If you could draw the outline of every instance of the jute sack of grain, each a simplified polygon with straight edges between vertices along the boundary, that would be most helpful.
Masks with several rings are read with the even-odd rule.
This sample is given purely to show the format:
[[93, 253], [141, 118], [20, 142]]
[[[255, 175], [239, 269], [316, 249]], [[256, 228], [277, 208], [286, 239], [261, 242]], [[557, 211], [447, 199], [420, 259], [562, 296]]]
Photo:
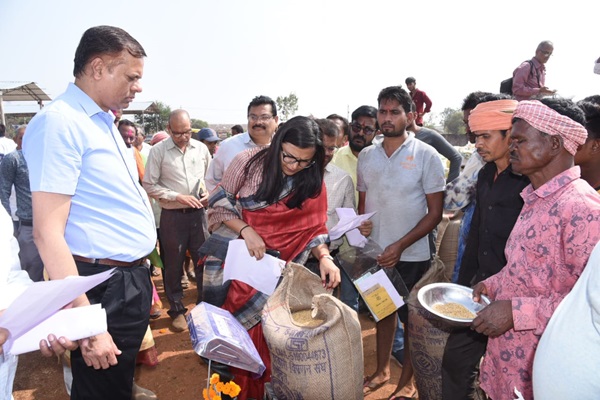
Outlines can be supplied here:
[[263, 332], [271, 354], [272, 375], [271, 380], [277, 400], [296, 399], [324, 400], [339, 399], [362, 399], [363, 359], [361, 328], [355, 312], [323, 289], [320, 277], [300, 265], [291, 263], [285, 269], [282, 282], [268, 300], [263, 310], [262, 321]]
[[417, 298], [418, 289], [428, 284], [438, 282], [446, 282], [444, 263], [436, 256], [431, 268], [413, 288], [408, 299], [408, 326], [409, 348], [416, 382], [420, 400], [438, 400], [442, 398], [441, 373], [442, 361], [445, 345], [451, 330], [441, 322], [433, 317], [427, 310], [423, 308]]
[[457, 256], [460, 224], [461, 220], [459, 219], [455, 219], [449, 221], [444, 232], [444, 234], [441, 240], [438, 252], [440, 258], [444, 263], [446, 267], [446, 276], [451, 279]]

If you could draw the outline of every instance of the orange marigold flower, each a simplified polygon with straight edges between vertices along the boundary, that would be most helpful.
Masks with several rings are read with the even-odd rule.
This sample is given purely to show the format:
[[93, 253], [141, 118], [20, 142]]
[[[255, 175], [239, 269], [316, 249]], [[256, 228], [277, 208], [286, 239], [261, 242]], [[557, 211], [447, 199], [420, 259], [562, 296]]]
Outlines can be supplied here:
[[215, 386], [216, 391], [218, 392], [222, 392], [222, 391], [224, 384], [221, 382], [217, 382]]
[[208, 396], [208, 392], [206, 388], [204, 388], [202, 392], [203, 398], [205, 400], [209, 400]]
[[209, 397], [212, 399], [214, 399], [217, 394], [213, 387], [210, 387], [209, 392]]
[[222, 400], [221, 396], [215, 395], [217, 396], [213, 397], [213, 400]]
[[210, 384], [214, 385], [220, 381], [220, 377], [219, 374], [215, 373], [213, 373], [210, 379]]
[[232, 384], [231, 387], [230, 394], [228, 394], [232, 397], [237, 397], [241, 391], [241, 387], [235, 383], [233, 382], [230, 383]]
[[231, 387], [231, 386], [230, 382], [228, 382], [223, 385], [221, 392], [226, 395], [230, 395]]

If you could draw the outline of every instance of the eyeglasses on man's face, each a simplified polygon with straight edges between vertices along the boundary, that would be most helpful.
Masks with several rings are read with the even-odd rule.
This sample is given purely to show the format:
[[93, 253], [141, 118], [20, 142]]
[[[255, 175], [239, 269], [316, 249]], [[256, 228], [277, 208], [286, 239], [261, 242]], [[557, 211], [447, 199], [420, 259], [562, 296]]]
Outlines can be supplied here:
[[375, 128], [368, 126], [361, 126], [360, 124], [356, 123], [352, 123], [350, 126], [353, 133], [359, 133], [363, 131], [365, 135], [372, 135], [376, 130]]
[[273, 117], [272, 115], [267, 114], [263, 114], [259, 116], [254, 114], [249, 114], [248, 117], [248, 119], [255, 122], [258, 121], [262, 122], [266, 122], [270, 121]]
[[181, 137], [185, 135], [190, 136], [191, 136], [192, 132], [191, 128], [190, 130], [182, 132], [178, 132], [170, 130], [173, 137]]
[[306, 169], [306, 168], [310, 168], [315, 162], [314, 160], [307, 160], [299, 159], [289, 154], [282, 150], [281, 150], [283, 162], [289, 165], [295, 164], [297, 163], [299, 167]]

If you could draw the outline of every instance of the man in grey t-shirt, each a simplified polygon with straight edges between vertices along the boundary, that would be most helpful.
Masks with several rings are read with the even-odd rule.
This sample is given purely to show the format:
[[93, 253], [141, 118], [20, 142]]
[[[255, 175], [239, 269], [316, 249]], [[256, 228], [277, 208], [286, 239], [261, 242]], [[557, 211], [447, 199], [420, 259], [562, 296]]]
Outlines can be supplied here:
[[[396, 268], [410, 290], [430, 266], [431, 256], [427, 236], [441, 220], [445, 181], [443, 165], [434, 148], [416, 139], [405, 129], [414, 119], [411, 96], [399, 86], [384, 88], [379, 95], [377, 117], [383, 141], [366, 148], [360, 153], [358, 159], [357, 186], [359, 193], [359, 214], [377, 212], [372, 218], [373, 228], [371, 236], [384, 250], [377, 260], [381, 266]], [[390, 379], [390, 357], [397, 317], [393, 314], [377, 322], [377, 369], [365, 382], [365, 394], [375, 390]], [[404, 305], [399, 311], [400, 321], [407, 323], [407, 309]]]

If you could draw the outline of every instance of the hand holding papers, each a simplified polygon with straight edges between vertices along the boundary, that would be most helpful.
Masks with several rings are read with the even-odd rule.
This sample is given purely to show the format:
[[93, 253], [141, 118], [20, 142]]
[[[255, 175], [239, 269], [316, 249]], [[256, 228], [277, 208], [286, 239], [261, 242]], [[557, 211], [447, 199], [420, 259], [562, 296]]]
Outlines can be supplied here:
[[[82, 294], [111, 277], [113, 269], [102, 273], [86, 277], [76, 276], [54, 281], [36, 282], [29, 286], [8, 308], [0, 318], [0, 326], [7, 329], [11, 334], [4, 347], [5, 352], [13, 354], [11, 349], [16, 339], [20, 337], [47, 319]], [[95, 326], [91, 329], [96, 330], [106, 326], [106, 317], [102, 320], [93, 319]], [[58, 330], [58, 326], [51, 324], [50, 329], [43, 337]], [[74, 340], [70, 335], [62, 335]], [[71, 320], [75, 323], [79, 320]]]
[[94, 336], [107, 331], [106, 312], [99, 303], [89, 306], [64, 309], [57, 312], [15, 340], [10, 350], [10, 354], [17, 355], [38, 350], [40, 341], [47, 338], [50, 333], [55, 335], [58, 338], [63, 336], [73, 341]]
[[266, 253], [260, 261], [249, 255], [245, 241], [240, 239], [229, 241], [229, 245], [225, 261], [225, 265], [223, 273], [223, 280], [225, 281], [234, 279], [245, 283], [253, 287], [264, 294], [271, 295], [274, 291], [282, 271], [285, 266], [285, 262]]
[[367, 243], [367, 238], [360, 234], [358, 228], [362, 222], [368, 220], [375, 212], [357, 216], [353, 208], [336, 208], [336, 211], [340, 220], [329, 232], [331, 240], [335, 240], [346, 234], [348, 241], [351, 246], [362, 247]]
[[376, 321], [380, 320], [391, 314], [404, 304], [402, 296], [408, 296], [408, 291], [403, 281], [398, 272], [395, 268], [383, 268], [378, 264], [376, 258], [384, 251], [373, 241], [369, 239], [363, 248], [353, 247], [339, 253], [337, 257], [341, 266], [354, 283], [364, 300]]

